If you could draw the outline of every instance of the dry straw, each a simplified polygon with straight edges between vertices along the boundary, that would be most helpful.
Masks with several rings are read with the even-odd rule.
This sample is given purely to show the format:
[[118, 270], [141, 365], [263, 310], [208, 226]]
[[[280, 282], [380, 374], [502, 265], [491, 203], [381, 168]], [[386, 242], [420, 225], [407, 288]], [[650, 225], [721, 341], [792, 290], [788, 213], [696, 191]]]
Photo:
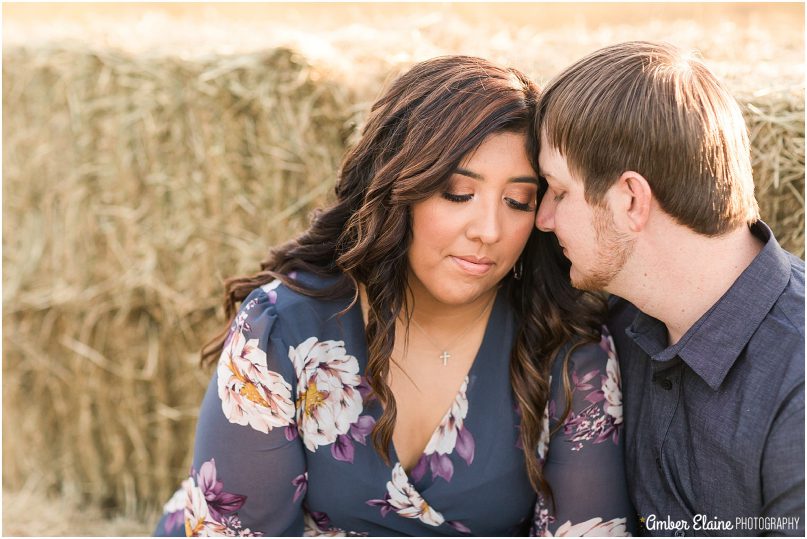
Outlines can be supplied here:
[[[386, 73], [379, 73], [357, 92], [356, 83], [325, 74], [288, 49], [278, 49], [234, 56], [216, 56], [190, 61], [171, 56], [149, 57], [86, 47], [11, 47], [3, 51], [3, 309], [3, 430], [4, 488], [21, 489], [34, 479], [56, 493], [92, 506], [142, 517], [165, 502], [188, 471], [195, 416], [210, 373], [197, 367], [199, 345], [224, 323], [220, 303], [223, 277], [253, 271], [269, 246], [304, 228], [311, 209], [327, 201], [344, 148], [355, 133], [354, 120], [362, 114]], [[739, 94], [751, 133], [754, 165], [763, 215], [788, 249], [804, 255], [804, 89], [785, 90], [756, 95]]]

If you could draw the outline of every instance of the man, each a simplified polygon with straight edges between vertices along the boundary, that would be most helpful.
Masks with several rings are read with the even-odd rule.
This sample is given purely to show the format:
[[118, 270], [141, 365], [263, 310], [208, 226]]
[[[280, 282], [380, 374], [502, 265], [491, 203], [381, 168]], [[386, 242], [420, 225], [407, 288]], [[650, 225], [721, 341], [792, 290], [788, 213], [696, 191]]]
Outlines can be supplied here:
[[553, 232], [570, 263], [570, 279], [577, 288], [612, 293], [610, 324], [622, 368], [626, 463], [631, 498], [647, 533], [655, 535], [804, 535], [804, 262], [781, 248], [767, 225], [758, 219], [746, 127], [736, 101], [701, 61], [667, 44], [631, 42], [600, 49], [567, 69], [548, 85], [539, 103], [540, 166], [547, 188], [536, 218], [538, 229]]

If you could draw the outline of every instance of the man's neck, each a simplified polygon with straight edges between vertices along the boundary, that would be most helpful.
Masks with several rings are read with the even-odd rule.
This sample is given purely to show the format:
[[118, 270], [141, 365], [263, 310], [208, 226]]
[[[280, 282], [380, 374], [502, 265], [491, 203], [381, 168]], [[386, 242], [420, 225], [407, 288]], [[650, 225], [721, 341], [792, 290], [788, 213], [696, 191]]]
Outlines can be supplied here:
[[640, 251], [632, 257], [635, 262], [632, 268], [613, 283], [613, 293], [625, 298], [646, 314], [664, 322], [668, 331], [668, 344], [674, 344], [724, 295], [762, 249], [763, 243], [753, 235], [748, 227], [743, 227], [718, 237], [712, 238], [697, 234], [677, 224], [662, 235], [656, 234], [656, 240], [648, 240]]

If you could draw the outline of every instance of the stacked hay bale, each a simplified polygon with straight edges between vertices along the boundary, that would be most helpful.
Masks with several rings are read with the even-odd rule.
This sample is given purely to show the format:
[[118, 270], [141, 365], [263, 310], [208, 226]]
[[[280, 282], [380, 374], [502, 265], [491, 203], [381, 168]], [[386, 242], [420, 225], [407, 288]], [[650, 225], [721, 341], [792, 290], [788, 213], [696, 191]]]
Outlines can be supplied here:
[[199, 346], [223, 325], [221, 281], [230, 274], [252, 272], [270, 246], [304, 227], [311, 207], [321, 206], [332, 191], [352, 109], [349, 96], [289, 50], [187, 62], [177, 58], [138, 58], [92, 49], [15, 49], [4, 51], [3, 71], [4, 259], [4, 422], [4, 486], [14, 489], [33, 477], [66, 495], [104, 506], [135, 511], [141, 502], [165, 501], [188, 466], [195, 414], [210, 373], [197, 367]]
[[[310, 210], [327, 202], [344, 149], [356, 132], [355, 125], [388, 73], [366, 80], [358, 92], [354, 81], [335, 80], [287, 48], [234, 56], [212, 56], [191, 61], [172, 56], [127, 55], [98, 47], [6, 47], [3, 54], [4, 278], [4, 393], [4, 487], [17, 490], [35, 479], [55, 493], [131, 515], [154, 509], [166, 501], [188, 469], [197, 408], [211, 373], [198, 367], [198, 347], [225, 323], [220, 305], [223, 278], [254, 271], [270, 246], [305, 228]], [[752, 138], [754, 167], [762, 213], [787, 249], [804, 255], [804, 89], [785, 90], [759, 95], [739, 93]]]

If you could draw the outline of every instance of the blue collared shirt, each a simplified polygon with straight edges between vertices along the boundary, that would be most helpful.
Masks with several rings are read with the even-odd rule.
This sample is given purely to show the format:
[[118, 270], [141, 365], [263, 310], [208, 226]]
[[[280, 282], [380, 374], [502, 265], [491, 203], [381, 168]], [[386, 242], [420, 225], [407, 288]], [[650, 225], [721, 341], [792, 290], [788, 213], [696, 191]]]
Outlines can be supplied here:
[[665, 325], [619, 297], [612, 297], [609, 324], [619, 354], [623, 383], [624, 428], [627, 478], [631, 498], [647, 533], [654, 535], [758, 535], [767, 534], [804, 535], [804, 389], [805, 343], [804, 262], [781, 248], [766, 223], [759, 221], [750, 228], [766, 245], [724, 295], [671, 347]]

